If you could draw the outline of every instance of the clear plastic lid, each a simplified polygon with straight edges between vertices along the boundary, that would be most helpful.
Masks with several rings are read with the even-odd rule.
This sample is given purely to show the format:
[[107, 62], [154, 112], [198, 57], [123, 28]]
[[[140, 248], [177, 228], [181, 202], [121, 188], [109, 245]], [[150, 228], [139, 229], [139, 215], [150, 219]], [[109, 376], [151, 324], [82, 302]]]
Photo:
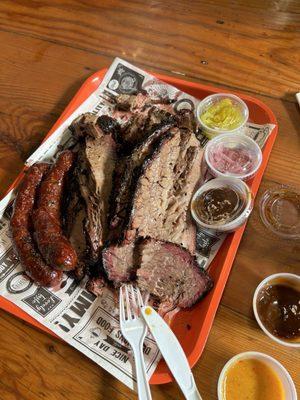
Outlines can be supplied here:
[[285, 185], [282, 185], [266, 190], [263, 194], [260, 200], [260, 216], [265, 226], [274, 233], [282, 237], [289, 239], [300, 239], [300, 192], [296, 189]]
[[254, 140], [244, 134], [235, 133], [231, 134], [222, 134], [210, 140], [205, 149], [205, 160], [212, 173], [214, 176], [233, 177], [245, 180], [252, 178], [258, 170], [262, 161], [262, 153], [260, 148]]

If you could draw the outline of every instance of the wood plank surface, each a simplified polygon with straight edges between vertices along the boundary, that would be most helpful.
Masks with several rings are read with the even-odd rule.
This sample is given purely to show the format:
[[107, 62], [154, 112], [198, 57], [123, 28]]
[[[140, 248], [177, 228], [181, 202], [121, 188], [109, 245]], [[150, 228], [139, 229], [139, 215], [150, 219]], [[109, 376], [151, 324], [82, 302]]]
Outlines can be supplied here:
[[[266, 103], [274, 112], [279, 124], [279, 133], [259, 193], [277, 182], [300, 187], [300, 113], [293, 94], [300, 89], [299, 67], [300, 63], [300, 4], [299, 0], [283, 1], [238, 0], [176, 1], [166, 0], [136, 1], [60, 0], [43, 1], [31, 0], [1, 0], [0, 5], [0, 196], [20, 171], [25, 160], [38, 145], [85, 79], [94, 72], [109, 65], [115, 56], [122, 57], [142, 68], [253, 95]], [[281, 346], [275, 346], [259, 329], [254, 319], [251, 308], [253, 292], [260, 281], [269, 274], [282, 271], [299, 273], [300, 261], [300, 242], [284, 241], [271, 235], [260, 223], [257, 201], [247, 227], [204, 353], [194, 369], [195, 376], [204, 400], [216, 400], [216, 388], [218, 376], [225, 362], [236, 353], [246, 350], [256, 350], [271, 354], [287, 367], [299, 388], [300, 382], [299, 353]], [[0, 311], [0, 400], [39, 399], [133, 399], [137, 396], [123, 385], [71, 347]], [[181, 399], [182, 395], [175, 384], [152, 387], [153, 399]]]

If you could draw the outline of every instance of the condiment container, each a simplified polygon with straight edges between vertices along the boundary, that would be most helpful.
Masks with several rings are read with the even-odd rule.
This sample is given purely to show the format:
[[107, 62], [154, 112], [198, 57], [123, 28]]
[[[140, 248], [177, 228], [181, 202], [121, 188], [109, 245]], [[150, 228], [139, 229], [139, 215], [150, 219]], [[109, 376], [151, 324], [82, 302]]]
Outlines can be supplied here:
[[286, 369], [276, 360], [268, 355], [258, 352], [253, 352], [251, 351], [238, 354], [232, 358], [227, 362], [223, 368], [219, 377], [218, 384], [218, 400], [226, 400], [223, 393], [224, 383], [228, 371], [231, 366], [238, 361], [244, 359], [255, 359], [259, 360], [269, 366], [277, 375], [283, 386], [285, 398], [283, 399], [288, 400], [297, 400], [297, 394], [295, 386], [293, 381], [290, 375]]
[[[241, 133], [249, 117], [249, 110], [245, 102], [235, 95], [223, 93], [211, 95], [202, 100], [199, 104], [196, 111], [198, 121], [205, 135], [210, 139], [220, 134], [225, 133]], [[224, 125], [229, 125], [225, 123], [224, 115], [221, 116], [216, 113], [215, 114], [218, 120], [218, 127], [217, 122], [213, 122], [208, 125], [206, 121], [206, 124], [201, 117], [210, 110], [212, 106], [218, 105], [228, 98], [235, 110], [238, 110], [239, 116], [237, 123], [234, 128], [221, 128], [222, 124], [220, 121], [224, 121]], [[226, 117], [226, 111], [225, 114]]]
[[274, 335], [267, 329], [263, 323], [259, 314], [257, 304], [260, 293], [264, 288], [270, 285], [274, 285], [279, 284], [290, 285], [292, 287], [300, 288], [300, 276], [295, 274], [287, 273], [279, 273], [268, 276], [257, 286], [253, 298], [253, 309], [256, 320], [260, 327], [264, 332], [268, 336], [273, 340], [278, 343], [285, 346], [291, 347], [300, 348], [300, 340], [295, 341], [289, 340], [290, 339], [285, 340], [278, 337]]
[[211, 139], [207, 144], [205, 148], [204, 157], [206, 164], [207, 164], [212, 175], [218, 177], [218, 176], [239, 178], [246, 181], [255, 176], [262, 162], [262, 153], [260, 148], [254, 140], [243, 134], [233, 133], [231, 134], [222, 134]]
[[289, 239], [300, 240], [300, 192], [298, 189], [284, 185], [278, 185], [267, 190], [262, 194], [259, 205], [260, 217], [265, 226], [273, 233], [285, 239]]
[[[195, 221], [200, 227], [220, 232], [232, 232], [236, 230], [244, 224], [248, 218], [253, 208], [253, 197], [251, 191], [244, 181], [236, 178], [223, 178], [216, 178], [209, 181], [204, 184], [197, 190], [192, 199], [191, 206], [191, 213]], [[218, 189], [223, 190], [232, 189], [241, 200], [241, 203], [238, 211], [232, 219], [228, 219], [225, 223], [207, 223], [201, 218], [197, 209], [198, 202], [202, 195], [213, 189]]]

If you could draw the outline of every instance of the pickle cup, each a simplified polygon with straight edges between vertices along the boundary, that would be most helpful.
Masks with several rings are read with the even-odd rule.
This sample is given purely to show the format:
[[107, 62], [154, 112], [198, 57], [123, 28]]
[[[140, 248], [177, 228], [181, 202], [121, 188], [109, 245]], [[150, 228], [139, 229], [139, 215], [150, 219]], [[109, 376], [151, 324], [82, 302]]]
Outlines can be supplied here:
[[[243, 133], [245, 125], [249, 117], [249, 110], [245, 102], [235, 95], [223, 93], [218, 94], [210, 95], [202, 100], [199, 104], [196, 110], [197, 115], [197, 119], [204, 134], [210, 139], [220, 134], [224, 133]], [[238, 107], [241, 113], [242, 119], [239, 125], [234, 129], [222, 129], [216, 126], [214, 127], [206, 125], [201, 119], [201, 115], [210, 107], [225, 99], [230, 99], [234, 106]]]
[[[194, 195], [192, 199], [191, 206], [191, 213], [195, 221], [199, 227], [218, 232], [232, 232], [236, 230], [244, 224], [250, 215], [253, 208], [253, 196], [251, 191], [245, 182], [239, 179], [235, 178], [224, 178], [222, 177], [213, 179], [207, 182], [198, 189]], [[193, 206], [199, 196], [206, 191], [211, 189], [224, 188], [224, 187], [229, 188], [233, 190], [245, 199], [245, 204], [243, 209], [239, 215], [235, 218], [223, 224], [208, 224], [201, 220], [198, 215]]]
[[224, 384], [226, 377], [228, 371], [231, 366], [240, 360], [249, 359], [256, 359], [263, 362], [269, 366], [275, 372], [282, 383], [285, 397], [283, 398], [286, 400], [297, 400], [297, 394], [295, 386], [293, 381], [290, 375], [286, 369], [275, 359], [266, 354], [258, 352], [251, 351], [238, 354], [232, 358], [227, 362], [223, 368], [219, 377], [218, 384], [218, 400], [226, 400], [224, 392]]
[[253, 311], [257, 322], [260, 327], [267, 336], [277, 343], [288, 347], [292, 347], [300, 349], [300, 341], [294, 341], [296, 342], [281, 339], [273, 335], [264, 325], [259, 315], [257, 308], [257, 302], [259, 293], [262, 289], [270, 284], [274, 284], [282, 279], [289, 281], [291, 285], [295, 285], [300, 287], [300, 276], [290, 273], [278, 273], [269, 276], [264, 279], [257, 287], [254, 294], [253, 299]]

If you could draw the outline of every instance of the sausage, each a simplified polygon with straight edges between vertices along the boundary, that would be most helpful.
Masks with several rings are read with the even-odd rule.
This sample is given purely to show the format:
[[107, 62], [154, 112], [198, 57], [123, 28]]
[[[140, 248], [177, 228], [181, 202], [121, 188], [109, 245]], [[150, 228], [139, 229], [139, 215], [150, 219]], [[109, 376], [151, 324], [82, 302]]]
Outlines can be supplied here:
[[14, 207], [12, 216], [10, 221], [10, 225], [14, 247], [19, 259], [27, 274], [30, 277], [37, 283], [43, 286], [55, 286], [59, 284], [62, 278], [62, 272], [54, 270], [46, 264], [36, 249], [31, 232], [31, 216], [33, 209], [37, 190], [43, 177], [49, 168], [49, 164], [43, 163], [35, 164], [29, 169], [20, 186], [14, 202]]
[[56, 162], [43, 180], [40, 186], [37, 203], [37, 207], [34, 212], [34, 216], [33, 220], [35, 233], [35, 237], [40, 253], [48, 264], [55, 269], [67, 271], [75, 269], [77, 262], [77, 255], [69, 240], [64, 235], [62, 229], [62, 223], [61, 212], [63, 192], [65, 184], [65, 179], [74, 162], [75, 155], [71, 150], [66, 150], [60, 154]]

